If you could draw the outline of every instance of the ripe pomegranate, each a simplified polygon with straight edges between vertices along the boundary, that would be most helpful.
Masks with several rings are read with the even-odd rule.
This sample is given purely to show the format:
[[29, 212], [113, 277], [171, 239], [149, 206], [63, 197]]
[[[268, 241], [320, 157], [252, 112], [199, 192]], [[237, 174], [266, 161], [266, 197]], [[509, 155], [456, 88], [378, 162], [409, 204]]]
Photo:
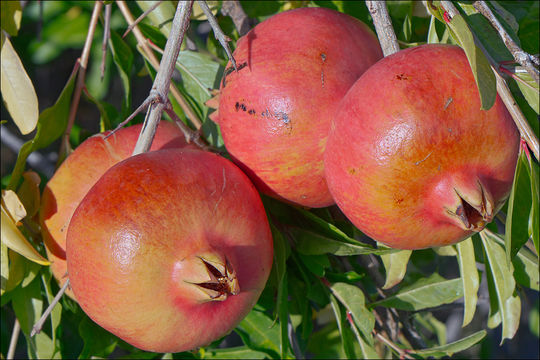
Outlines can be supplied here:
[[254, 306], [271, 271], [273, 253], [271, 232], [260, 197], [252, 183], [232, 162], [212, 153], [186, 149], [168, 149], [133, 156], [114, 166], [102, 176], [83, 199], [72, 217], [67, 236], [67, 258], [69, 278], [76, 297], [81, 307], [96, 323], [140, 349], [158, 352], [180, 352], [206, 345], [231, 331]]
[[[41, 206], [39, 214], [42, 234], [53, 274], [62, 287], [66, 279], [66, 259], [65, 248], [67, 228], [74, 211], [88, 191], [108, 168], [131, 155], [142, 126], [139, 124], [118, 130], [115, 134], [107, 138], [108, 132], [95, 135], [87, 139], [77, 147], [73, 153], [65, 160], [45, 187], [42, 197]], [[177, 126], [171, 123], [162, 121], [158, 126], [151, 150], [186, 146], [184, 135]], [[73, 292], [68, 289], [67, 294], [73, 298]]]
[[499, 97], [490, 111], [480, 110], [480, 99], [473, 75], [464, 52], [458, 46], [444, 45], [423, 45], [398, 52], [385, 58], [372, 67], [354, 84], [341, 103], [330, 133], [324, 160], [326, 177], [331, 192], [342, 211], [365, 234], [391, 247], [403, 249], [416, 249], [448, 245], [458, 242], [483, 229], [503, 204], [511, 189], [519, 146], [519, 132]]
[[301, 8], [277, 14], [259, 24], [238, 41], [234, 56], [237, 63], [238, 73], [229, 62], [221, 84], [218, 115], [212, 118], [219, 124], [225, 145], [233, 160], [248, 174], [259, 190], [266, 194], [288, 202], [308, 207], [324, 207], [334, 203], [326, 184], [323, 171], [323, 154], [331, 121], [338, 103], [350, 87], [366, 69], [383, 57], [378, 41], [370, 29], [360, 21], [345, 14], [323, 8]]

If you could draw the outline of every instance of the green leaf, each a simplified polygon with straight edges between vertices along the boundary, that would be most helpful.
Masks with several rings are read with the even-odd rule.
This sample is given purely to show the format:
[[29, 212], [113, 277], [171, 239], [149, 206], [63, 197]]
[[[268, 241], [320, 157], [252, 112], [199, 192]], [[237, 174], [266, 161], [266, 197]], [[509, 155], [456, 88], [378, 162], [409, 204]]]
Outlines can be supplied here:
[[455, 245], [458, 251], [457, 258], [460, 270], [461, 278], [463, 286], [464, 298], [464, 314], [462, 327], [464, 327], [470, 323], [474, 316], [475, 311], [478, 298], [478, 291], [480, 282], [477, 270], [473, 243], [471, 237]]
[[116, 65], [122, 81], [125, 96], [122, 102], [122, 109], [121, 113], [123, 118], [129, 116], [131, 108], [131, 89], [130, 82], [133, 65], [134, 57], [131, 49], [115, 31], [111, 30], [109, 45], [110, 45], [113, 56], [113, 60]]
[[1, 267], [1, 295], [3, 295], [7, 288], [7, 284], [9, 277], [9, 266], [8, 249], [6, 245], [2, 242], [0, 245], [1, 245], [1, 257], [0, 261]]
[[19, 1], [2, 1], [0, 3], [1, 29], [5, 31], [12, 36], [16, 36], [20, 27], [20, 24], [22, 16], [22, 9]]
[[314, 274], [319, 277], [325, 276], [325, 269], [330, 267], [330, 262], [327, 255], [313, 255], [309, 256], [299, 253], [298, 255], [303, 264]]
[[441, 346], [434, 347], [429, 349], [417, 350], [410, 351], [414, 354], [419, 355], [423, 357], [434, 356], [434, 357], [451, 356], [455, 353], [465, 350], [476, 344], [482, 340], [486, 335], [487, 333], [484, 329], [457, 341]]
[[475, 43], [473, 35], [463, 17], [458, 13], [447, 24], [458, 42], [464, 50], [469, 61], [470, 66], [476, 81], [480, 96], [481, 102], [481, 109], [488, 110], [494, 105], [496, 97], [496, 80], [490, 65], [485, 56]]
[[336, 298], [334, 295], [330, 294], [330, 301], [336, 320], [339, 332], [341, 336], [342, 346], [344, 352], [349, 359], [357, 358], [354, 349], [352, 334], [350, 328], [346, 326], [345, 315]]
[[516, 82], [518, 86], [524, 97], [533, 110], [538, 114], [540, 113], [540, 101], [539, 86], [536, 82], [530, 75], [530, 74], [520, 67], [517, 67], [516, 70], [521, 70], [514, 75], [517, 77]]
[[[59, 301], [55, 306], [51, 312], [49, 316], [51, 325], [52, 342], [54, 346], [54, 353], [60, 352], [60, 343], [56, 333], [61, 321], [62, 310], [62, 306]], [[44, 286], [45, 291], [47, 298], [48, 304], [52, 304], [51, 303], [56, 295], [52, 293], [50, 282], [52, 278], [52, 275], [50, 271], [44, 271], [41, 275], [41, 279]]]
[[27, 135], [35, 129], [38, 119], [39, 112], [38, 105], [38, 99], [31, 80], [26, 72], [24, 67], [17, 53], [8, 38], [6, 38], [0, 54], [1, 82], [1, 87], [2, 97], [9, 113], [22, 134]]
[[369, 305], [370, 309], [376, 306], [392, 307], [403, 310], [415, 311], [438, 306], [444, 304], [451, 303], [463, 296], [463, 289], [461, 279], [446, 280], [438, 274], [434, 273], [429, 277], [420, 279], [413, 284], [400, 290], [393, 295], [383, 300], [378, 301]]
[[242, 321], [235, 330], [249, 348], [256, 351], [265, 352], [273, 358], [279, 358], [280, 350], [280, 330], [276, 327], [272, 327], [272, 319], [260, 311], [252, 310]]
[[440, 43], [436, 28], [436, 17], [432, 15], [431, 18], [429, 27], [428, 32], [427, 39], [427, 43]]
[[116, 347], [118, 339], [110, 333], [92, 321], [89, 317], [84, 316], [79, 325], [79, 334], [84, 341], [84, 346], [80, 355], [79, 354], [79, 359], [86, 359], [93, 356], [102, 357], [106, 357], [112, 353]]
[[[535, 172], [531, 170], [529, 161], [528, 161], [522, 145], [516, 166], [513, 185], [509, 196], [506, 220], [505, 240], [506, 256], [506, 260], [509, 264], [519, 250], [528, 240], [530, 236], [534, 236], [531, 226], [536, 222], [536, 231], [538, 231], [538, 194], [536, 184], [536, 180], [531, 181], [531, 176], [535, 177]], [[536, 198], [531, 195], [531, 190], [536, 192]]]
[[[388, 289], [394, 286], [400, 282], [405, 275], [407, 269], [407, 265], [412, 252], [411, 250], [400, 250], [400, 251], [388, 254], [382, 254], [381, 258], [386, 271], [386, 279], [384, 284], [383, 289]], [[388, 248], [379, 244], [379, 248]]]
[[67, 125], [72, 94], [74, 89], [76, 75], [79, 71], [75, 69], [72, 73], [62, 92], [54, 105], [46, 109], [40, 114], [37, 126], [37, 132], [33, 139], [25, 143], [20, 149], [14, 169], [8, 187], [10, 189], [15, 189], [24, 170], [27, 157], [34, 151], [45, 147], [49, 145], [63, 134]]
[[377, 255], [398, 251], [394, 249], [376, 249], [370, 246], [358, 242], [358, 244], [353, 244], [331, 239], [318, 233], [298, 228], [292, 228], [288, 229], [296, 241], [296, 250], [305, 255], [319, 255], [329, 253], [339, 256], [345, 256], [365, 254], [379, 254]]
[[365, 338], [372, 342], [372, 337], [371, 333], [375, 324], [375, 319], [373, 314], [365, 307], [365, 298], [363, 292], [356, 286], [344, 283], [335, 283], [330, 288], [333, 294], [345, 307], [352, 315], [355, 323], [358, 327], [364, 337]]
[[245, 346], [241, 346], [237, 347], [228, 348], [220, 349], [208, 349], [204, 351], [203, 359], [264, 359], [268, 357], [266, 353], [258, 351], [252, 350]]
[[494, 238], [494, 234], [487, 230], [483, 230], [480, 235], [485, 253], [486, 263], [485, 262], [486, 270], [489, 266], [489, 271], [487, 275], [492, 277], [493, 287], [490, 296], [496, 297], [498, 304], [498, 310], [501, 314], [502, 328], [502, 334], [501, 345], [506, 338], [511, 339], [515, 334], [519, 326], [520, 315], [521, 311], [521, 302], [519, 298], [515, 293], [515, 281], [513, 275], [514, 270], [512, 264], [507, 263], [505, 252]]
[[518, 252], [517, 256], [514, 257], [512, 261], [514, 268], [514, 277], [517, 282], [522, 285], [537, 291], [539, 291], [539, 270], [538, 257], [530, 251], [524, 247]]
[[[172, 1], [163, 1], [158, 7], [149, 13], [147, 17], [154, 26], [160, 29], [163, 34], [168, 38], [171, 28], [173, 19], [175, 14], [176, 8]], [[143, 12], [148, 10], [156, 3], [153, 1], [136, 1], [139, 6]]]

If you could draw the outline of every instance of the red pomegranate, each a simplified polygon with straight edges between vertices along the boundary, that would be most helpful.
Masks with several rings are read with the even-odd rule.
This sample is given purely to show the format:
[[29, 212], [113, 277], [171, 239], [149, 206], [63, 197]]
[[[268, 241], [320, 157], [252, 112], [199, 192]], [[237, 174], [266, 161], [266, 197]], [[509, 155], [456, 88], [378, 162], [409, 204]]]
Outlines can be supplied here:
[[340, 100], [363, 72], [383, 56], [377, 38], [365, 24], [345, 14], [325, 8], [301, 8], [277, 14], [259, 24], [238, 41], [234, 56], [237, 63], [238, 73], [228, 64], [221, 85], [218, 116], [214, 119], [220, 126], [225, 145], [232, 158], [251, 178], [259, 190], [266, 194], [288, 202], [308, 207], [324, 207], [334, 203], [326, 184], [323, 171], [323, 155], [331, 120]]
[[[67, 268], [65, 250], [66, 236], [69, 223], [74, 211], [88, 191], [95, 183], [110, 167], [131, 155], [142, 126], [139, 124], [118, 130], [115, 134], [107, 138], [108, 132], [95, 135], [87, 139], [77, 147], [73, 153], [65, 160], [47, 184], [43, 192], [39, 216], [40, 216], [41, 231], [53, 274], [62, 287], [67, 278], [66, 274]], [[171, 123], [163, 121], [158, 126], [151, 150], [186, 146], [185, 137], [178, 127]], [[67, 294], [73, 298], [73, 292], [68, 289]]]
[[231, 162], [217, 155], [197, 150], [181, 149], [168, 149], [132, 156], [109, 169], [90, 190], [73, 214], [67, 236], [67, 260], [69, 279], [80, 306], [95, 322], [132, 345], [144, 350], [158, 352], [180, 352], [206, 345], [230, 332], [254, 306], [270, 273], [273, 255], [271, 232], [259, 194], [246, 176]]
[[519, 146], [519, 132], [499, 97], [490, 111], [480, 110], [480, 101], [477, 87], [467, 59], [461, 48], [449, 45], [423, 45], [398, 52], [380, 61], [372, 67], [354, 84], [341, 103], [330, 133], [325, 156], [325, 172], [330, 190], [341, 210], [359, 229], [372, 238], [394, 248], [415, 249], [448, 245], [458, 242], [483, 229], [501, 207], [508, 196], [512, 184]]

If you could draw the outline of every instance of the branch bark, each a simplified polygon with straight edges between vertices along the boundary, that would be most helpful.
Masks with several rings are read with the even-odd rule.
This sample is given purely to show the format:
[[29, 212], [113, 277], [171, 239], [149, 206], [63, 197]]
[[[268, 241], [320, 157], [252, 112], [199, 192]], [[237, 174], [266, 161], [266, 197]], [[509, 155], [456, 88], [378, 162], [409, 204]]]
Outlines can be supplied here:
[[165, 46], [164, 53], [152, 88], [150, 92], [150, 96], [156, 95], [158, 101], [150, 105], [149, 114], [143, 125], [142, 129], [134, 149], [133, 154], [134, 155], [148, 151], [153, 140], [157, 126], [161, 118], [163, 111], [167, 105], [168, 101], [168, 94], [172, 77], [185, 33], [189, 24], [193, 0], [189, 1], [182, 1], [178, 2], [177, 10], [174, 17], [170, 35]]
[[[499, 34], [504, 43], [513, 56], [515, 61], [525, 68], [525, 69], [538, 84], [540, 81], [539, 70], [534, 65], [534, 57], [521, 49], [510, 36], [495, 16], [485, 1], [475, 1], [473, 4], [474, 8], [478, 11], [485, 17], [486, 17], [491, 24]], [[538, 63], [538, 59], [536, 59], [536, 63]]]
[[386, 1], [380, 1], [366, 0], [366, 5], [373, 19], [377, 34], [380, 43], [385, 57], [399, 51], [400, 49], [397, 40], [386, 5]]
[[252, 22], [251, 21], [244, 11], [239, 1], [237, 0], [233, 0], [229, 1], [223, 1], [221, 12], [222, 14], [231, 18], [240, 36], [242, 36], [248, 33], [252, 26]]

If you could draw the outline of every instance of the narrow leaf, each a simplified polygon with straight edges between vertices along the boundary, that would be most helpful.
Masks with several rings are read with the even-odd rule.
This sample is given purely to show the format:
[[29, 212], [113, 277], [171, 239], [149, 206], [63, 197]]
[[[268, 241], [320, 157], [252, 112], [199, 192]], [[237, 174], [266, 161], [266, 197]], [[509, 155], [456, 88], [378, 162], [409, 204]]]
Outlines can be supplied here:
[[1, 249], [1, 256], [0, 260], [1, 270], [1, 279], [0, 277], [1, 283], [1, 291], [0, 295], [3, 295], [5, 291], [7, 288], [7, 284], [9, 277], [9, 266], [8, 249], [6, 245], [2, 242], [0, 243]]
[[463, 289], [461, 279], [446, 280], [435, 272], [433, 275], [427, 278], [422, 278], [412, 285], [401, 290], [386, 299], [370, 304], [370, 308], [377, 306], [393, 307], [398, 309], [415, 311], [438, 306], [444, 304], [451, 303], [463, 296]]
[[487, 261], [485, 265], [491, 269], [489, 273], [492, 277], [495, 293], [489, 296], [495, 295], [497, 300], [502, 323], [502, 335], [501, 344], [506, 339], [511, 339], [515, 334], [519, 326], [521, 310], [521, 302], [518, 296], [514, 295], [515, 289], [515, 281], [513, 275], [514, 270], [512, 264], [508, 264], [505, 253], [502, 247], [494, 240], [491, 232], [484, 230], [480, 234]]
[[354, 350], [354, 346], [352, 342], [352, 335], [349, 329], [345, 324], [343, 312], [335, 296], [330, 293], [330, 301], [336, 320], [341, 337], [342, 344], [343, 350], [347, 357], [351, 359], [357, 357]]
[[0, 13], [1, 19], [1, 29], [6, 31], [10, 35], [15, 37], [18, 33], [18, 29], [20, 28], [20, 24], [22, 16], [22, 10], [21, 5], [19, 1], [2, 1], [0, 3], [1, 9]]
[[427, 349], [413, 351], [414, 354], [419, 355], [423, 357], [434, 356], [434, 357], [451, 356], [455, 353], [465, 350], [471, 347], [479, 342], [485, 337], [487, 333], [484, 329], [475, 333], [464, 338], [448, 344]]
[[204, 351], [203, 359], [264, 359], [268, 357], [267, 353], [257, 351], [250, 349], [245, 346], [241, 346], [237, 347], [228, 348], [220, 349], [208, 349]]
[[24, 68], [22, 63], [8, 38], [6, 38], [0, 54], [1, 81], [1, 91], [6, 107], [15, 123], [18, 127], [22, 134], [27, 134], [34, 130], [38, 121], [39, 112], [38, 105], [38, 100], [32, 83]]
[[473, 35], [463, 17], [458, 13], [447, 24], [455, 35], [458, 42], [464, 50], [469, 61], [470, 66], [476, 81], [480, 96], [481, 102], [481, 109], [488, 110], [494, 105], [496, 97], [496, 80], [490, 65], [485, 56], [475, 43]]
[[122, 102], [122, 117], [127, 117], [131, 108], [131, 88], [130, 81], [134, 58], [134, 56], [130, 48], [116, 32], [111, 30], [110, 45], [113, 56], [113, 60], [119, 72], [122, 82], [124, 90], [124, 98]]
[[334, 295], [346, 308], [352, 315], [355, 323], [363, 335], [367, 339], [371, 339], [372, 337], [371, 333], [375, 324], [375, 319], [373, 314], [365, 307], [365, 298], [363, 292], [356, 286], [344, 283], [336, 283], [331, 286], [331, 290]]
[[474, 316], [475, 311], [478, 298], [479, 280], [478, 272], [476, 267], [476, 263], [473, 243], [471, 237], [455, 245], [458, 251], [457, 258], [460, 270], [461, 278], [463, 286], [464, 298], [464, 314], [462, 327], [464, 327], [470, 323]]
[[427, 39], [427, 42], [431, 44], [432, 43], [440, 43], [436, 28], [436, 17], [433, 15], [432, 14], [428, 31]]

